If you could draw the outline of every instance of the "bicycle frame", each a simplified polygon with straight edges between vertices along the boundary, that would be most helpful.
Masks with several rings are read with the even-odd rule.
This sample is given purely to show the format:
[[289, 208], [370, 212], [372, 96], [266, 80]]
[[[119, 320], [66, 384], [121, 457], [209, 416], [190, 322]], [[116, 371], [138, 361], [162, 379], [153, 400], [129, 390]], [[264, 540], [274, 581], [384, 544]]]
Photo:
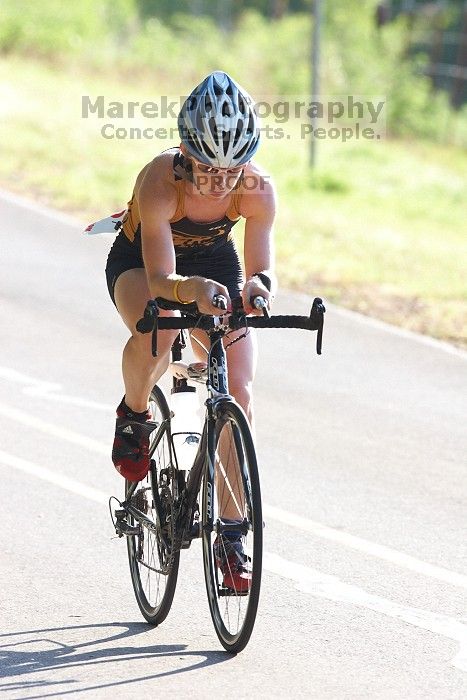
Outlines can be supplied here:
[[[195, 520], [199, 505], [197, 501], [205, 468], [209, 453], [208, 448], [216, 419], [218, 415], [222, 401], [234, 401], [228, 390], [228, 376], [225, 349], [222, 340], [229, 331], [229, 326], [220, 325], [209, 333], [210, 345], [208, 353], [208, 378], [206, 383], [208, 395], [205, 403], [206, 409], [202, 434], [195, 457], [186, 482], [182, 471], [176, 467], [175, 452], [170, 432], [170, 419], [163, 420], [158, 428], [150, 449], [151, 458], [164, 434], [168, 434], [171, 453], [171, 461], [173, 468], [172, 478], [176, 479], [180, 490], [179, 501], [176, 505], [175, 540], [171, 547], [174, 551], [189, 547], [192, 540], [200, 536], [199, 524]], [[115, 511], [116, 525], [123, 535], [138, 535], [138, 527], [128, 525], [125, 521], [125, 514], [130, 513], [139, 525], [156, 533], [158, 529], [156, 524], [146, 517], [144, 513], [132, 504], [131, 499], [139, 485], [136, 481], [130, 486], [121, 510]], [[182, 330], [174, 342], [171, 351], [173, 361], [180, 360], [185, 346]], [[154, 506], [160, 523], [162, 520], [162, 507], [158, 497], [157, 489], [153, 489]], [[157, 476], [157, 467], [153, 462], [151, 466], [153, 478]], [[187, 380], [174, 378], [174, 385]], [[209, 463], [209, 469], [214, 471], [214, 465]], [[219, 531], [223, 530], [223, 525], [219, 523]]]

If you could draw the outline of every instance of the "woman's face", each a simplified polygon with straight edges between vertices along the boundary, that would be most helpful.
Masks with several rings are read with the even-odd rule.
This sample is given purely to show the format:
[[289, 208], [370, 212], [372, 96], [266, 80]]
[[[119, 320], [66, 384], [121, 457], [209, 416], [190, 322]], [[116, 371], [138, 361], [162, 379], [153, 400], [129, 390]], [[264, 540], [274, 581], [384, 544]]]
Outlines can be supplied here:
[[201, 194], [213, 199], [221, 199], [227, 195], [234, 189], [246, 166], [244, 165], [231, 168], [219, 168], [209, 166], [198, 161], [191, 156], [188, 156], [192, 164], [193, 180], [196, 187]]

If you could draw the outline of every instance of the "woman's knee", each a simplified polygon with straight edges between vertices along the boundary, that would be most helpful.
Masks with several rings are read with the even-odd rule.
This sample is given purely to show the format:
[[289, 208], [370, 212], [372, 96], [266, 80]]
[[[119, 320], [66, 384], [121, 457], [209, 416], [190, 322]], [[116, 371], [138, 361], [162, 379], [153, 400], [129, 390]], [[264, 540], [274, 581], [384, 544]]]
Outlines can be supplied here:
[[136, 323], [143, 315], [147, 301], [150, 297], [150, 294], [144, 269], [139, 268], [128, 270], [120, 275], [116, 281], [114, 291], [116, 307], [123, 321], [132, 334], [136, 334]]
[[172, 344], [175, 338], [174, 334], [169, 332], [159, 333], [157, 347], [158, 353], [155, 358], [152, 353], [152, 333], [146, 334], [135, 332], [127, 342], [137, 357], [139, 364], [146, 367], [150, 370], [155, 369], [163, 365], [167, 368], [169, 361], [169, 355]]
[[244, 410], [249, 418], [251, 419], [253, 408], [253, 399], [252, 382], [233, 382], [229, 380], [229, 390], [231, 394]]

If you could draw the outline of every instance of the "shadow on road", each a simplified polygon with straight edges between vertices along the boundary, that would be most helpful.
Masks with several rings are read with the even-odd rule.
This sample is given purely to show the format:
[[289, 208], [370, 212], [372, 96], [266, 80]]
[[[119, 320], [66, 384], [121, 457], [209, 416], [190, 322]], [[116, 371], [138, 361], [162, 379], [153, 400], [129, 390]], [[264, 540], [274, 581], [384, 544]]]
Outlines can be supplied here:
[[[144, 623], [109, 622], [89, 625], [75, 625], [14, 632], [0, 635], [0, 692], [27, 692], [26, 696], [16, 695], [16, 700], [62, 696], [112, 687], [119, 687], [140, 682], [180, 674], [227, 661], [233, 657], [224, 651], [198, 650], [186, 651], [186, 645], [121, 645], [122, 640], [133, 640], [138, 636], [152, 632], [154, 628]], [[180, 658], [201, 657], [200, 661], [182, 667], [142, 676], [92, 685], [84, 684], [78, 679], [25, 679], [26, 675], [49, 671], [108, 664], [126, 660], [165, 658]], [[77, 632], [82, 639], [84, 629], [93, 638], [76, 644], [59, 640], [70, 638]], [[102, 636], [102, 631], [112, 629], [112, 633]], [[61, 690], [54, 691], [54, 686], [62, 686]], [[16, 677], [11, 683], [4, 679]], [[40, 694], [32, 695], [35, 687]]]

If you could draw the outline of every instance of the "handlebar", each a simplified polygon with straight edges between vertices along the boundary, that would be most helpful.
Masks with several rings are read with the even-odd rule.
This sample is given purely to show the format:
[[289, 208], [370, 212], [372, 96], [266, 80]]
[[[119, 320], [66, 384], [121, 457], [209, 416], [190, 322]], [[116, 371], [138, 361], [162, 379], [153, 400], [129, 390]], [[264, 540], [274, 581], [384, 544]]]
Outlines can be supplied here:
[[[177, 330], [193, 328], [199, 328], [209, 333], [219, 329], [218, 317], [200, 314], [195, 303], [183, 305], [160, 298], [148, 301], [142, 318], [136, 324], [137, 332], [146, 333], [152, 332], [152, 355], [157, 357], [157, 330]], [[231, 313], [225, 317], [223, 324], [230, 330], [237, 330], [250, 327], [259, 328], [293, 328], [317, 331], [316, 352], [321, 355], [325, 307], [321, 298], [316, 297], [313, 301], [309, 316], [290, 315], [258, 316], [246, 316], [241, 303], [241, 299], [234, 299]], [[183, 313], [183, 317], [159, 317], [159, 308], [166, 310], [178, 310]], [[222, 309], [221, 302], [213, 300], [213, 304]]]

